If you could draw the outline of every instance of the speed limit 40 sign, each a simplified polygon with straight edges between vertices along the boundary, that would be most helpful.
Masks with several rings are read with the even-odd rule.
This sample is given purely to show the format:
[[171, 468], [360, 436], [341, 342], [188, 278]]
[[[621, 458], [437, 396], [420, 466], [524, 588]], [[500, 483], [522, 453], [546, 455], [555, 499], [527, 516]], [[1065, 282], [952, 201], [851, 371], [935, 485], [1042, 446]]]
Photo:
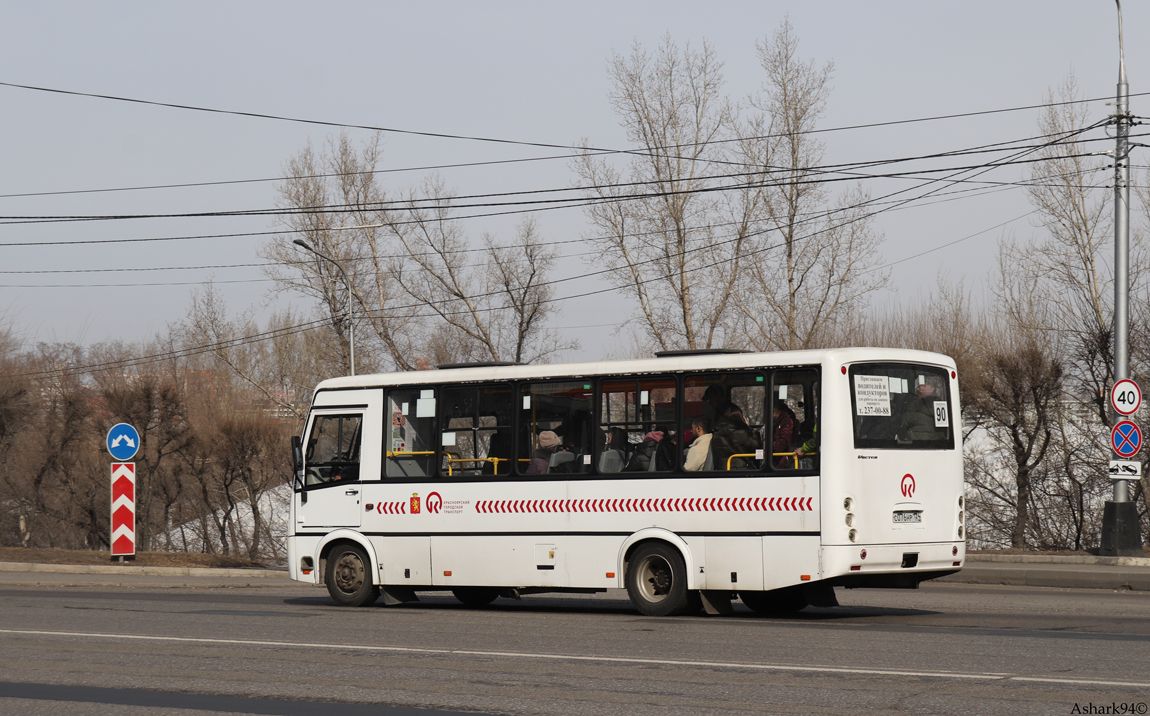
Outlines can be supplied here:
[[1116, 382], [1112, 389], [1111, 398], [1112, 406], [1117, 413], [1124, 416], [1134, 414], [1140, 406], [1142, 398], [1139, 386], [1133, 380], [1125, 379]]

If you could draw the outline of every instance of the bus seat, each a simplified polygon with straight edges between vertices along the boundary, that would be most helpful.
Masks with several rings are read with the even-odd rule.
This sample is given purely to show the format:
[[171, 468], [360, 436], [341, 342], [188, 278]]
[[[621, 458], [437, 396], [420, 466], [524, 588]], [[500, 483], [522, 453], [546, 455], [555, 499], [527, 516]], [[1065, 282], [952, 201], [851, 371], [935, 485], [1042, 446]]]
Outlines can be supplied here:
[[574, 453], [564, 451], [553, 453], [549, 462], [549, 471], [555, 471], [557, 467], [574, 461], [576, 457]]
[[617, 473], [622, 472], [625, 464], [625, 458], [623, 452], [620, 450], [609, 449], [602, 452], [599, 463], [599, 471], [602, 473]]

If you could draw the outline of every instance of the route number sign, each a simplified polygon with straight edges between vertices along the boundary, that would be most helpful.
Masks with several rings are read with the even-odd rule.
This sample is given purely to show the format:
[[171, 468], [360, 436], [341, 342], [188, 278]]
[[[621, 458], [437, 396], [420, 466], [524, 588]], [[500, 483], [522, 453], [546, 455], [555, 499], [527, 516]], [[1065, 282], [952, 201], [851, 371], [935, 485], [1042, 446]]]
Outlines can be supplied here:
[[1139, 386], [1133, 380], [1125, 379], [1116, 382], [1112, 389], [1111, 400], [1113, 408], [1118, 414], [1126, 416], [1134, 413], [1139, 409], [1142, 398]]

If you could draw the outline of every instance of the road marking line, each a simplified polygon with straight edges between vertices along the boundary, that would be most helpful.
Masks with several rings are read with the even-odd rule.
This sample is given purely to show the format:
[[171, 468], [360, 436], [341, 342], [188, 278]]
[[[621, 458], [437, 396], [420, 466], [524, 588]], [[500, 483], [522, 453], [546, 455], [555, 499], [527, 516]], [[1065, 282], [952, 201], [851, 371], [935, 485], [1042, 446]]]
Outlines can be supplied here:
[[239, 646], [269, 646], [273, 647], [451, 655], [600, 662], [649, 665], [683, 666], [768, 671], [833, 673], [865, 675], [901, 676], [1000, 681], [1016, 681], [1141, 688], [1150, 688], [1150, 683], [1145, 683], [1014, 676], [996, 673], [969, 673], [946, 671], [917, 671], [819, 666], [803, 666], [620, 657], [470, 650], [387, 646], [349, 645], [258, 640], [182, 637], [36, 630], [0, 629], [0, 634], [77, 637], [119, 640], [158, 641]]

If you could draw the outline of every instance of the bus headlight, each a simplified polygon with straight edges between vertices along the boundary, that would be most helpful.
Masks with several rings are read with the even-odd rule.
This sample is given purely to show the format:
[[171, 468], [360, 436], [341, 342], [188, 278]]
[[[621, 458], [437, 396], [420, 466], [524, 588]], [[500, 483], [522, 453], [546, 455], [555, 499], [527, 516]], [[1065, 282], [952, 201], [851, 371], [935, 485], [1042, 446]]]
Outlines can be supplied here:
[[962, 539], [964, 535], [964, 531], [963, 526], [960, 525], [958, 528], [958, 536], [961, 540]]
[[849, 539], [851, 542], [855, 542], [857, 537], [857, 532], [855, 529], [851, 529], [848, 534]]
[[854, 517], [853, 513], [847, 513], [845, 517], [845, 525], [849, 526], [853, 525]]
[[853, 510], [853, 502], [852, 498], [848, 497], [844, 499], [843, 506], [845, 510], [849, 512]]

